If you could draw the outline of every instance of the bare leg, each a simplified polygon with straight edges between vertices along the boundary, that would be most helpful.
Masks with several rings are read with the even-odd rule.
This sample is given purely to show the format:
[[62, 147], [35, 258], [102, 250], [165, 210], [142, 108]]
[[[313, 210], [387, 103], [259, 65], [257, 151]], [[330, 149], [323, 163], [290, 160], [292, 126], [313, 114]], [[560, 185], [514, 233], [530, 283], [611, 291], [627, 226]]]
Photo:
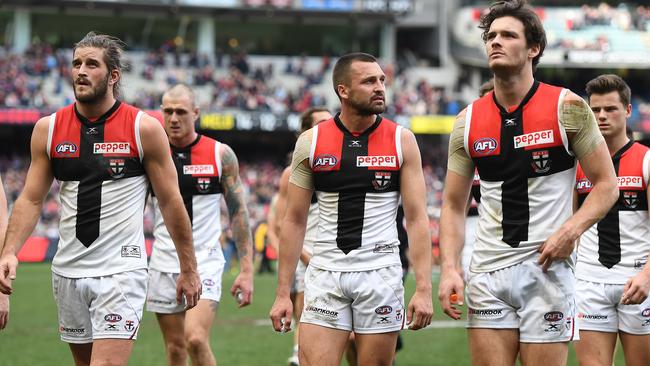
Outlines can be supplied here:
[[517, 329], [494, 329], [472, 328], [468, 330], [469, 336], [469, 341], [472, 360], [472, 365], [477, 366], [510, 366], [514, 365], [519, 351], [519, 334]]
[[216, 366], [216, 361], [210, 345], [210, 333], [212, 325], [216, 316], [216, 311], [219, 303], [211, 300], [201, 299], [197, 306], [186, 312], [185, 317], [185, 336], [188, 352], [194, 366]]
[[342, 358], [349, 335], [349, 331], [334, 329], [308, 323], [301, 323], [299, 357], [301, 366], [339, 366]]
[[611, 366], [613, 361], [613, 356], [615, 349], [617, 337], [617, 333], [583, 330], [585, 331], [580, 331], [580, 341], [574, 342], [574, 346], [578, 360], [580, 365], [587, 366]]
[[185, 319], [185, 312], [170, 314], [165, 314], [157, 313], [157, 318], [163, 335], [167, 357], [168, 365], [173, 366], [187, 366], [187, 357], [188, 357], [183, 329], [184, 329]]
[[357, 360], [359, 365], [384, 366], [391, 366], [395, 353], [398, 331], [394, 331], [396, 332], [372, 334], [355, 334], [355, 340], [357, 352]]

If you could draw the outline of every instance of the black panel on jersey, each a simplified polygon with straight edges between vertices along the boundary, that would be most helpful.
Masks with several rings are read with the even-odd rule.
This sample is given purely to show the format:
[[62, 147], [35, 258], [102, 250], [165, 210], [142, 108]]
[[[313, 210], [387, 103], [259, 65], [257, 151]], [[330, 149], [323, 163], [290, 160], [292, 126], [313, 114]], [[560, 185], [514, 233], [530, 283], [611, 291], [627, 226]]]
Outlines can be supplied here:
[[[625, 207], [623, 199], [623, 192], [619, 190], [619, 198], [616, 203], [605, 216], [597, 225], [599, 262], [607, 268], [611, 268], [622, 260], [621, 259], [619, 211]], [[612, 160], [617, 177], [619, 175], [620, 161], [623, 153], [633, 146], [633, 141], [629, 141], [626, 145], [614, 154]]]
[[[99, 237], [102, 188], [103, 181], [127, 178], [144, 174], [144, 169], [139, 158], [127, 157], [121, 158], [105, 157], [100, 154], [93, 154], [93, 144], [104, 142], [105, 121], [119, 108], [121, 103], [117, 100], [112, 107], [95, 121], [90, 121], [79, 113], [75, 104], [74, 111], [76, 116], [81, 123], [80, 130], [79, 158], [57, 158], [51, 159], [53, 174], [59, 181], [79, 181], [77, 198], [76, 237], [84, 246], [88, 247]], [[119, 170], [115, 167], [119, 162]]]
[[373, 182], [381, 171], [356, 166], [358, 156], [367, 156], [369, 135], [380, 125], [382, 118], [378, 115], [375, 123], [361, 134], [354, 135], [345, 128], [337, 114], [334, 118], [337, 127], [343, 132], [343, 136], [339, 171], [314, 172], [319, 176], [315, 181], [315, 190], [325, 192], [338, 192], [337, 246], [346, 254], [361, 246], [365, 207], [365, 199], [367, 193], [399, 191], [399, 171], [390, 171], [388, 179], [384, 176], [380, 177], [389, 181], [386, 188], [380, 191], [373, 187]]
[[[202, 136], [198, 135], [196, 139], [190, 145], [183, 147], [176, 147], [170, 144], [172, 152], [172, 156], [177, 172], [180, 191], [183, 201], [191, 222], [193, 219], [193, 205], [192, 207], [193, 196], [200, 195], [218, 194], [222, 192], [221, 183], [218, 176], [211, 176], [197, 177], [190, 175], [183, 174], [183, 166], [192, 164], [192, 148], [201, 141]], [[218, 155], [216, 158], [219, 159]]]
[[[481, 181], [503, 182], [501, 187], [502, 195], [501, 199], [503, 216], [502, 226], [503, 232], [503, 241], [514, 248], [518, 247], [521, 241], [528, 241], [528, 229], [530, 217], [528, 190], [528, 179], [543, 176], [547, 176], [573, 168], [575, 161], [573, 157], [567, 153], [563, 145], [552, 147], [527, 150], [523, 148], [514, 149], [514, 136], [524, 135], [523, 109], [536, 92], [540, 83], [536, 80], [520, 104], [513, 112], [509, 112], [499, 104], [494, 93], [492, 98], [500, 111], [501, 119], [500, 155], [478, 158], [474, 159]], [[535, 153], [543, 153], [545, 165], [537, 166], [533, 157]]]

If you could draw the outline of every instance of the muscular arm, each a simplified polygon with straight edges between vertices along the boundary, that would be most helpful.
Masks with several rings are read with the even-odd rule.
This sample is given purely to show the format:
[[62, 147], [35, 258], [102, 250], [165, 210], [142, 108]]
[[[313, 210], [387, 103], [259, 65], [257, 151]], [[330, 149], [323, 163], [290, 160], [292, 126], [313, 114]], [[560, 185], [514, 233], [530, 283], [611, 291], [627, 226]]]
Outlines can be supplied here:
[[270, 312], [270, 316], [275, 331], [286, 331], [290, 330], [293, 307], [289, 296], [291, 283], [302, 248], [306, 227], [311, 196], [313, 192], [313, 177], [308, 164], [309, 148], [311, 136], [308, 130], [298, 140], [294, 152], [287, 192], [287, 205], [285, 214], [282, 220], [282, 226], [280, 236], [280, 242], [278, 280], [275, 302]]
[[[11, 281], [15, 278], [15, 272], [18, 262], [15, 255], [21, 248], [28, 237], [32, 232], [39, 219], [43, 202], [52, 183], [53, 175], [46, 150], [49, 121], [49, 117], [44, 117], [37, 122], [32, 133], [31, 148], [31, 161], [23, 190], [14, 205], [7, 229], [0, 261], [0, 291], [9, 295], [12, 291]], [[6, 202], [2, 205], [6, 207]]]
[[[545, 271], [549, 267], [552, 261], [566, 259], [573, 252], [576, 241], [583, 232], [603, 218], [613, 205], [618, 197], [617, 181], [611, 158], [603, 138], [596, 136], [597, 127], [595, 119], [588, 105], [578, 96], [572, 93], [568, 93], [563, 102], [561, 116], [564, 126], [575, 126], [575, 133], [568, 133], [568, 137], [585, 174], [594, 186], [581, 206], [540, 248], [541, 255], [539, 261]], [[584, 141], [595, 141], [595, 146], [586, 147]]]
[[142, 118], [140, 130], [143, 152], [144, 152], [143, 165], [158, 201], [162, 216], [176, 249], [180, 264], [180, 273], [177, 290], [177, 302], [181, 302], [181, 294], [184, 293], [187, 301], [187, 308], [193, 307], [198, 301], [201, 289], [194, 249], [191, 224], [180, 194], [176, 170], [170, 154], [168, 139], [160, 123], [152, 117], [146, 115]]
[[407, 233], [408, 233], [410, 258], [415, 272], [416, 284], [416, 291], [411, 300], [407, 313], [407, 319], [411, 324], [410, 329], [419, 329], [427, 326], [430, 322], [433, 313], [431, 295], [431, 245], [428, 216], [426, 212], [426, 188], [422, 169], [420, 153], [415, 137], [411, 131], [404, 129], [401, 135], [401, 140], [403, 159], [400, 175], [400, 187], [405, 187], [400, 191], [402, 199]]
[[449, 155], [449, 167], [445, 180], [440, 221], [440, 244], [441, 266], [441, 278], [439, 284], [438, 297], [444, 312], [453, 319], [460, 320], [460, 312], [450, 303], [449, 298], [452, 293], [458, 294], [459, 298], [463, 299], [464, 282], [460, 274], [460, 255], [464, 242], [464, 234], [467, 203], [470, 199], [470, 192], [473, 179], [473, 164], [463, 147], [462, 139], [465, 121], [465, 110], [458, 115], [450, 138]]
[[253, 280], [253, 249], [251, 231], [245, 193], [240, 178], [238, 160], [234, 152], [228, 145], [221, 144], [221, 159], [223, 171], [221, 181], [225, 199], [229, 214], [230, 224], [237, 249], [240, 267], [240, 271], [231, 288], [231, 293], [234, 297], [240, 291], [242, 296], [238, 300], [240, 307], [250, 304], [252, 302]]
[[[3, 186], [0, 178], [0, 242], [3, 242], [5, 237], [7, 225], [7, 202], [6, 197]], [[4, 329], [7, 324], [9, 316], [9, 296], [4, 294], [0, 293], [0, 330]]]
[[268, 225], [269, 225], [267, 233], [269, 240], [269, 244], [279, 253], [279, 236], [282, 220], [286, 211], [289, 176], [291, 172], [291, 168], [287, 166], [282, 173], [279, 182], [279, 189], [272, 202], [273, 208], [269, 213], [268, 218]]

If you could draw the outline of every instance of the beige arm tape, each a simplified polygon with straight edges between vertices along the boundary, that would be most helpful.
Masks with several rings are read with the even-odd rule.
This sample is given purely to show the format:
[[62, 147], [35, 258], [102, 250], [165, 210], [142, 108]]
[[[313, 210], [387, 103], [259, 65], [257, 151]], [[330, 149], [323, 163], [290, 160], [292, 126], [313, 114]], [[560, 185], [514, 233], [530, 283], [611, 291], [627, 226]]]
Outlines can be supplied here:
[[288, 181], [304, 189], [314, 189], [313, 175], [309, 164], [309, 160], [312, 138], [312, 130], [309, 130], [301, 134], [296, 143], [292, 159], [291, 168], [291, 173]]

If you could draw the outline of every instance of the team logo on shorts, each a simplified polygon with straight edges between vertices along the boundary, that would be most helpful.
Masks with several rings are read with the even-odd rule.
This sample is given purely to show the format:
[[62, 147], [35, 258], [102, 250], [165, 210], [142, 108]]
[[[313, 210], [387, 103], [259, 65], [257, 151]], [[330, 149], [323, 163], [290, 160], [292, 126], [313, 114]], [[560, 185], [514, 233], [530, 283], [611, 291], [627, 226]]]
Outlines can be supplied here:
[[401, 322], [403, 318], [402, 311], [401, 309], [396, 309], [395, 312], [396, 312], [396, 316], [395, 317], [397, 322]]
[[389, 316], [383, 316], [379, 318], [379, 320], [375, 323], [377, 324], [382, 324], [380, 325], [389, 324], [392, 322], [389, 320]]
[[647, 309], [644, 309], [641, 313], [642, 316], [645, 317], [650, 317], [650, 308], [645, 308]]
[[637, 207], [639, 202], [637, 192], [631, 191], [625, 191], [627, 192], [623, 192], [624, 203], [627, 208], [632, 208], [632, 209]]
[[548, 172], [550, 169], [550, 164], [551, 160], [549, 158], [549, 150], [542, 150], [540, 151], [536, 151], [532, 152], [532, 157], [533, 161], [532, 166], [534, 171], [539, 174]]
[[141, 254], [140, 247], [136, 246], [124, 245], [126, 246], [122, 246], [121, 251], [121, 257], [141, 258]]
[[119, 178], [123, 177], [126, 171], [125, 166], [125, 160], [123, 159], [109, 159], [109, 172], [113, 178]]
[[639, 259], [635, 259], [634, 262], [634, 269], [637, 270], [641, 270], [645, 266], [647, 262], [647, 258], [641, 258]]
[[202, 281], [203, 285], [210, 287], [215, 285], [215, 282], [211, 279], [205, 279]]
[[[564, 313], [557, 311], [552, 311], [544, 314], [544, 320], [548, 323], [543, 326], [547, 327], [543, 330], [546, 332], [561, 332], [560, 326], [563, 324], [561, 322], [564, 318]], [[567, 324], [564, 324], [568, 327], [571, 323], [567, 318]]]
[[375, 178], [372, 182], [374, 188], [381, 191], [387, 189], [390, 185], [391, 173], [389, 172], [375, 172]]
[[106, 322], [113, 323], [118, 322], [122, 320], [122, 316], [118, 314], [112, 313], [111, 314], [107, 314], [104, 318]]
[[385, 305], [383, 306], [378, 307], [375, 309], [375, 313], [379, 315], [385, 315], [391, 313], [393, 309], [392, 308], [391, 306]]
[[124, 325], [125, 330], [130, 332], [134, 330], [135, 329], [134, 322], [135, 321], [130, 320], [126, 320], [125, 323], [125, 327]]
[[199, 177], [201, 178], [197, 178], [197, 182], [196, 186], [198, 191], [201, 193], [206, 193], [209, 191], [211, 184], [210, 178], [204, 177]]

